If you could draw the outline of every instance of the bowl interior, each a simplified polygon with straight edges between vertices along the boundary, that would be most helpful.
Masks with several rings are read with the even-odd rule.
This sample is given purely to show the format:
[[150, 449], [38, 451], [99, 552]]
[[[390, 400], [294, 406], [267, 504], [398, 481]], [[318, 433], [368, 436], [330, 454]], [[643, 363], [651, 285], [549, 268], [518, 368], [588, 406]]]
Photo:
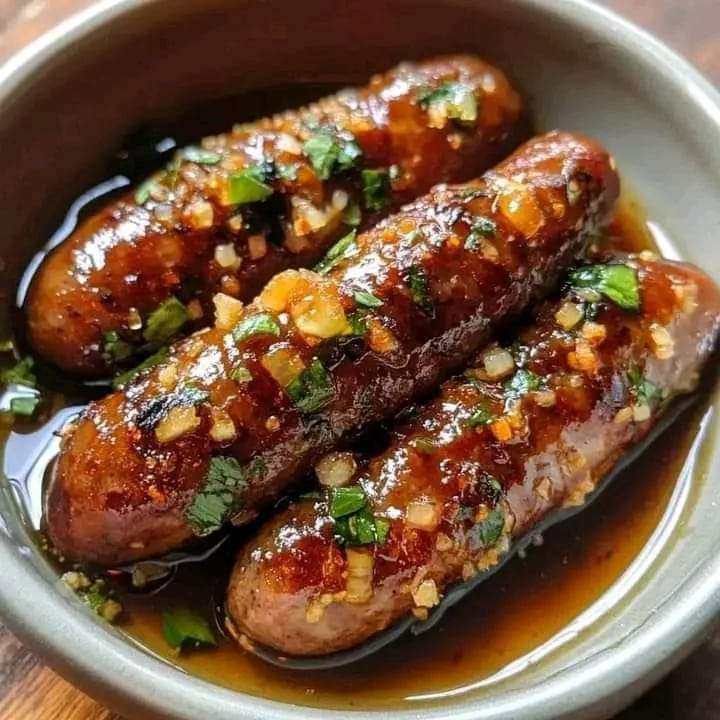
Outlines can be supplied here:
[[[59, 223], [67, 206], [81, 191], [106, 175], [106, 162], [131, 130], [244, 91], [302, 83], [358, 82], [396, 62], [446, 52], [473, 51], [500, 65], [522, 89], [538, 128], [579, 130], [604, 142], [616, 157], [623, 176], [682, 256], [695, 261], [720, 280], [720, 202], [720, 108], [712, 92], [669, 53], [618, 20], [580, 2], [436, 0], [310, 1], [298, 4], [281, 1], [185, 0], [138, 2], [104, 2], [79, 25], [68, 25], [9, 75], [0, 73], [0, 143], [5, 161], [0, 165], [0, 245], [7, 301], [0, 308], [0, 325], [11, 320], [12, 291], [25, 265]], [[435, 704], [431, 700], [413, 709], [413, 716], [482, 716], [490, 718], [568, 717], [583, 707], [584, 717], [605, 715], [638, 693], [693, 639], [712, 606], [680, 628], [681, 614], [693, 611], [688, 598], [720, 598], [711, 578], [720, 538], [712, 501], [720, 486], [718, 432], [709, 415], [702, 425], [702, 446], [678, 487], [676, 505], [645, 564], [641, 579], [619, 590], [612, 604], [572, 630], [541, 660], [533, 660], [495, 685]], [[293, 709], [243, 697], [186, 677], [128, 645], [55, 592], [52, 571], [32, 545], [7, 484], [0, 485], [0, 511], [6, 520], [0, 550], [23, 593], [37, 600], [32, 622], [5, 590], [0, 601], [12, 625], [76, 682], [133, 716], [159, 716], [171, 706], [176, 717], [291, 717]], [[267, 108], [284, 109], [286, 98], [271, 96]], [[334, 714], [302, 709], [305, 717], [326, 717]], [[63, 636], [77, 638], [75, 650], [63, 646]], [[238, 102], [237, 117], [248, 119]]]

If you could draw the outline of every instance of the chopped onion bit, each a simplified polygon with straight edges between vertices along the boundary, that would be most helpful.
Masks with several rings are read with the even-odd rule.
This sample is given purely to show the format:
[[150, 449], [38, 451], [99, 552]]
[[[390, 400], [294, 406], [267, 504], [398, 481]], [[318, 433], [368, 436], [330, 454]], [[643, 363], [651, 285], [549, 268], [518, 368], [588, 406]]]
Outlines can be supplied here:
[[483, 358], [484, 369], [491, 380], [499, 379], [508, 375], [514, 370], [515, 366], [512, 354], [506, 349], [496, 347], [489, 350], [484, 353]]
[[428, 531], [433, 531], [438, 527], [441, 517], [441, 506], [433, 501], [429, 500], [410, 502], [407, 507], [406, 516], [406, 523], [408, 527]]
[[357, 464], [352, 453], [348, 452], [332, 452], [322, 458], [315, 466], [315, 471], [321, 486], [328, 487], [342, 487], [348, 485], [357, 469]]
[[155, 434], [158, 442], [163, 443], [170, 442], [191, 431], [196, 429], [200, 424], [201, 420], [194, 406], [188, 407], [175, 407], [170, 409], [165, 417], [155, 428]]
[[351, 548], [347, 548], [346, 552], [347, 564], [347, 574], [346, 589], [347, 593], [346, 600], [348, 603], [359, 604], [366, 603], [372, 598], [373, 592], [372, 585], [373, 563], [373, 555], [365, 551]]

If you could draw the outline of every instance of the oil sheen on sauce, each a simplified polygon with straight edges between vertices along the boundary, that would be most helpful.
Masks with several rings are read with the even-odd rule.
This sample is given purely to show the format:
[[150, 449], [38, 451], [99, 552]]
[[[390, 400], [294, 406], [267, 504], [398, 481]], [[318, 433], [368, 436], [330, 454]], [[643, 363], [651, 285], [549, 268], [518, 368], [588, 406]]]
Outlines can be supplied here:
[[[622, 473], [584, 512], [548, 530], [523, 557], [516, 557], [450, 611], [433, 629], [417, 637], [407, 636], [366, 659], [342, 668], [318, 671], [301, 671], [276, 668], [245, 652], [223, 633], [221, 610], [224, 591], [237, 547], [253, 528], [236, 531], [209, 558], [178, 564], [170, 582], [150, 584], [142, 590], [130, 590], [127, 581], [120, 595], [126, 613], [118, 628], [146, 649], [186, 672], [226, 687], [268, 699], [308, 706], [343, 709], [410, 708], [419, 700], [457, 692], [492, 676], [548, 641], [606, 593], [643, 549], [666, 511], [679, 471], [699, 430], [704, 407], [696, 407], [684, 413], [673, 429], [674, 443], [655, 442], [630, 469]], [[41, 419], [55, 418], [46, 426], [21, 421], [14, 429], [0, 427], [0, 442], [6, 444], [5, 469], [33, 526], [38, 528], [44, 471], [58, 441], [51, 441], [53, 428], [76, 409], [99, 389], [66, 387], [55, 382], [60, 391], [48, 394]], [[219, 647], [174, 653], [162, 636], [161, 611], [175, 607], [188, 607], [214, 620]], [[621, 203], [615, 220], [601, 243], [631, 251], [655, 246], [639, 205], [628, 194]], [[162, 141], [155, 146], [163, 153], [175, 144]]]

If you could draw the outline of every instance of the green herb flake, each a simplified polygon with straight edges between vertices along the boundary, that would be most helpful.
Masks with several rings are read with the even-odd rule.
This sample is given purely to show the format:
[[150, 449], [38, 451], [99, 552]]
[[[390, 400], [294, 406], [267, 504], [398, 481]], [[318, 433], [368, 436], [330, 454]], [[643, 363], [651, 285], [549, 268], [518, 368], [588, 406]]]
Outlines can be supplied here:
[[354, 298], [356, 303], [367, 308], [376, 308], [383, 305], [383, 300], [371, 293], [366, 291], [356, 291], [354, 294]]
[[631, 392], [635, 398], [638, 405], [646, 405], [651, 408], [664, 397], [662, 391], [656, 384], [644, 377], [642, 372], [637, 366], [630, 369], [627, 374]]
[[110, 331], [103, 334], [103, 352], [114, 360], [120, 362], [130, 357], [134, 352], [134, 346], [121, 338], [116, 331]]
[[203, 487], [195, 496], [186, 511], [185, 516], [194, 533], [199, 536], [207, 535], [220, 529], [240, 506], [242, 495], [248, 485], [248, 480], [251, 475], [256, 475], [262, 472], [261, 466], [252, 463], [248, 468], [243, 467], [234, 457], [218, 455], [211, 457]]
[[147, 358], [137, 366], [123, 373], [118, 375], [113, 379], [112, 383], [113, 389], [118, 389], [126, 385], [138, 375], [147, 370], [153, 368], [162, 363], [169, 357], [169, 348], [163, 347], [155, 353]]
[[353, 230], [342, 238], [330, 248], [324, 258], [315, 266], [314, 270], [321, 274], [326, 274], [343, 260], [353, 254], [356, 249], [356, 231]]
[[332, 488], [329, 495], [329, 511], [330, 515], [334, 520], [356, 512], [365, 506], [367, 499], [366, 495], [362, 487], [358, 485], [351, 486]]
[[469, 250], [477, 250], [481, 245], [481, 240], [486, 239], [493, 238], [497, 231], [497, 225], [492, 219], [482, 216], [477, 218], [470, 231], [465, 242], [465, 248]]
[[217, 643], [207, 620], [197, 613], [185, 608], [175, 608], [162, 612], [162, 627], [164, 638], [171, 647], [179, 651], [186, 647], [216, 646]]
[[429, 111], [442, 117], [453, 119], [463, 123], [474, 123], [478, 117], [478, 103], [473, 88], [461, 82], [445, 82], [439, 88], [420, 91], [417, 96], [419, 105]]
[[291, 182], [297, 180], [298, 172], [298, 165], [295, 163], [291, 163], [287, 164], [279, 164], [277, 167], [277, 176], [282, 179]]
[[375, 517], [369, 507], [365, 505], [355, 512], [335, 520], [334, 536], [337, 542], [345, 546], [376, 544], [382, 544], [386, 542], [390, 527], [390, 522], [386, 518]]
[[0, 382], [4, 385], [15, 384], [33, 388], [37, 386], [37, 378], [32, 370], [35, 364], [34, 359], [30, 356], [26, 356], [13, 366], [5, 369], [0, 372]]
[[431, 317], [435, 316], [435, 310], [432, 296], [430, 292], [429, 284], [427, 276], [424, 270], [418, 266], [413, 266], [408, 271], [406, 280], [413, 302]]
[[249, 382], [253, 379], [252, 375], [249, 369], [244, 365], [240, 365], [231, 372], [231, 378], [237, 382], [243, 384]]
[[352, 313], [348, 317], [349, 333], [347, 334], [359, 337], [364, 337], [368, 331], [368, 326], [366, 314], [362, 311]]
[[11, 339], [7, 339], [9, 340], [0, 341], [0, 352], [4, 353], [11, 352], [15, 352], [16, 347], [14, 341]]
[[152, 176], [140, 184], [135, 191], [134, 198], [137, 205], [144, 205], [150, 198], [151, 192], [158, 183], [158, 176]]
[[504, 513], [501, 508], [497, 507], [489, 513], [485, 519], [480, 522], [475, 523], [469, 532], [468, 538], [470, 550], [476, 550], [480, 548], [489, 549], [495, 546], [500, 539], [504, 528], [505, 520]]
[[279, 324], [275, 318], [268, 313], [258, 313], [244, 318], [236, 325], [232, 332], [233, 339], [237, 342], [241, 342], [252, 336], [260, 334], [272, 335], [276, 337], [280, 335], [281, 329]]
[[486, 402], [481, 402], [476, 408], [468, 419], [467, 422], [467, 426], [472, 428], [473, 427], [489, 425], [497, 419], [497, 417], [491, 410], [489, 406]]
[[362, 153], [360, 148], [354, 140], [342, 138], [333, 134], [331, 130], [320, 130], [311, 136], [303, 145], [303, 151], [310, 161], [316, 173], [321, 180], [327, 180], [333, 175], [352, 168], [360, 157]]
[[229, 178], [228, 204], [234, 205], [239, 204], [245, 204], [264, 201], [272, 195], [275, 190], [264, 182], [265, 178], [265, 174], [260, 166], [254, 166], [245, 169], [239, 172], [232, 173]]
[[220, 154], [197, 146], [188, 146], [181, 151], [182, 157], [186, 160], [193, 163], [204, 165], [214, 165], [220, 162], [222, 158]]
[[25, 396], [23, 397], [16, 397], [10, 400], [10, 411], [17, 415], [30, 417], [34, 414], [37, 407], [40, 402], [40, 398], [36, 396]]
[[328, 495], [328, 510], [330, 515], [335, 521], [335, 527], [334, 531], [336, 540], [342, 545], [364, 545], [376, 543], [381, 544], [385, 543], [390, 529], [390, 523], [386, 518], [375, 517], [369, 507], [365, 493], [360, 485], [335, 488], [331, 489]]
[[162, 344], [173, 338], [188, 320], [189, 316], [185, 305], [174, 296], [170, 296], [159, 305], [147, 318], [143, 332], [143, 336], [146, 341], [155, 345]]
[[526, 369], [519, 369], [512, 378], [507, 381], [504, 386], [507, 398], [517, 398], [540, 389], [542, 385], [542, 380], [538, 375]]
[[374, 169], [366, 169], [361, 172], [361, 179], [364, 204], [367, 209], [373, 211], [377, 211], [382, 210], [390, 204], [392, 197], [392, 190], [390, 176], [388, 170]]
[[376, 539], [376, 544], [385, 544], [390, 528], [390, 521], [385, 518], [375, 517], [374, 519]]
[[573, 287], [580, 289], [588, 288], [604, 295], [622, 309], [630, 311], [638, 311], [640, 307], [639, 283], [637, 272], [634, 268], [623, 264], [600, 264], [582, 267], [575, 270], [570, 274], [570, 282]]
[[286, 392], [300, 412], [309, 414], [319, 411], [331, 400], [334, 394], [334, 388], [325, 368], [318, 358], [314, 358], [310, 364], [287, 386]]
[[361, 208], [357, 202], [350, 202], [344, 210], [342, 217], [343, 223], [351, 227], [358, 227], [361, 223], [362, 217]]

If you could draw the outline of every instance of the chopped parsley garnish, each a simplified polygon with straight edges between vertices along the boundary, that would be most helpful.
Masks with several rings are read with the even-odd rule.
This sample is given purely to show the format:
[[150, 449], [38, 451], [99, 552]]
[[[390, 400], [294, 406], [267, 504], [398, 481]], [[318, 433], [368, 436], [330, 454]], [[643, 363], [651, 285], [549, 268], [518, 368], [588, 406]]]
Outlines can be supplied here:
[[142, 182], [137, 188], [134, 194], [134, 200], [139, 205], [143, 205], [150, 197], [152, 191], [158, 182], [157, 176], [151, 176], [151, 177]]
[[432, 318], [435, 314], [435, 310], [432, 296], [430, 292], [428, 279], [424, 270], [418, 266], [413, 266], [408, 270], [406, 280], [413, 302]]
[[335, 537], [338, 542], [345, 545], [363, 545], [375, 543], [383, 545], [386, 541], [390, 526], [389, 521], [381, 517], [375, 517], [369, 508], [364, 507], [353, 514], [335, 521]]
[[245, 468], [234, 457], [218, 455], [211, 457], [203, 487], [195, 496], [186, 511], [185, 516], [194, 533], [199, 536], [207, 535], [220, 529], [241, 506], [242, 494], [247, 489], [249, 477], [262, 474], [264, 467], [261, 461], [255, 460]]
[[270, 197], [273, 193], [273, 188], [265, 183], [265, 174], [260, 166], [253, 166], [245, 169], [239, 172], [232, 173], [229, 177], [228, 204], [244, 204], [263, 201]]
[[206, 619], [200, 615], [186, 608], [177, 608], [170, 610], [162, 611], [162, 627], [164, 638], [173, 649], [180, 650], [187, 647], [216, 646], [217, 642]]
[[330, 491], [328, 500], [329, 513], [335, 521], [335, 539], [342, 544], [351, 545], [361, 545], [375, 543], [382, 544], [386, 541], [390, 526], [389, 522], [386, 518], [375, 517], [368, 506], [367, 498], [361, 486], [357, 485], [345, 487], [334, 488]]
[[366, 495], [362, 487], [358, 485], [351, 486], [332, 488], [329, 495], [329, 513], [334, 520], [356, 512], [366, 505], [367, 499]]
[[40, 401], [39, 396], [24, 396], [11, 399], [10, 404], [10, 409], [14, 414], [29, 417], [33, 415]]
[[11, 339], [7, 339], [9, 340], [0, 341], [0, 352], [14, 352], [16, 348], [15, 347], [15, 342]]
[[185, 407], [197, 405], [208, 400], [209, 396], [208, 392], [196, 386], [189, 384], [178, 388], [172, 392], [157, 397], [150, 401], [138, 414], [134, 421], [137, 426], [144, 429], [154, 428], [167, 414], [172, 409], [178, 407]]
[[308, 367], [290, 382], [285, 390], [297, 408], [303, 413], [314, 413], [323, 408], [332, 398], [334, 394], [334, 388], [325, 368], [318, 358], [314, 358]]
[[368, 330], [367, 318], [365, 312], [361, 311], [352, 313], [348, 316], [349, 334], [358, 337], [363, 337], [367, 334]]
[[542, 385], [542, 380], [538, 375], [526, 369], [519, 369], [504, 385], [507, 398], [517, 398], [526, 394], [540, 389]]
[[294, 181], [297, 179], [298, 169], [298, 165], [295, 163], [289, 163], [287, 164], [278, 164], [276, 168], [276, 173], [279, 178], [289, 181]]
[[481, 244], [481, 239], [487, 239], [495, 236], [497, 229], [497, 224], [491, 219], [483, 216], [477, 218], [470, 231], [465, 242], [465, 248], [469, 250], [475, 250], [479, 248]]
[[486, 402], [481, 402], [476, 408], [468, 419], [467, 422], [467, 426], [474, 427], [488, 425], [495, 421], [497, 417], [490, 409]]
[[366, 169], [361, 172], [362, 189], [364, 204], [367, 209], [373, 211], [382, 210], [390, 204], [392, 191], [390, 175], [387, 170], [375, 169]]
[[323, 259], [315, 266], [314, 270], [321, 274], [326, 274], [343, 260], [351, 255], [356, 248], [355, 240], [357, 231], [353, 230], [342, 238], [331, 247]]
[[462, 82], [446, 82], [434, 90], [425, 90], [418, 93], [417, 98], [420, 106], [439, 115], [465, 123], [472, 123], [476, 121], [478, 116], [478, 102], [472, 88]]
[[117, 361], [121, 361], [130, 357], [134, 352], [134, 346], [121, 338], [117, 332], [113, 330], [103, 334], [103, 352], [108, 355], [113, 359]]
[[113, 389], [117, 389], [125, 385], [141, 373], [160, 364], [166, 360], [169, 354], [169, 348], [163, 347], [155, 353], [147, 358], [137, 366], [115, 377], [112, 382]]
[[352, 168], [360, 157], [362, 153], [360, 148], [354, 139], [346, 139], [334, 134], [330, 129], [320, 129], [304, 143], [303, 150], [310, 161], [319, 178], [325, 180], [336, 174]]
[[0, 382], [5, 385], [15, 384], [33, 388], [37, 386], [37, 378], [33, 372], [35, 361], [31, 356], [26, 356], [13, 366], [5, 369], [0, 372]]
[[143, 333], [143, 337], [147, 342], [158, 345], [166, 342], [174, 337], [189, 319], [188, 313], [184, 304], [173, 295], [165, 300], [148, 316]]
[[476, 550], [480, 548], [487, 549], [494, 547], [501, 537], [504, 527], [505, 520], [503, 510], [498, 507], [489, 512], [485, 519], [474, 524], [470, 530], [468, 536], [469, 546], [471, 550]]
[[246, 383], [252, 381], [252, 375], [249, 369], [244, 365], [240, 365], [231, 372], [231, 378], [239, 383]]
[[485, 492], [489, 499], [496, 503], [502, 494], [502, 486], [496, 477], [488, 473], [483, 473], [482, 482]]
[[267, 313], [258, 313], [244, 318], [236, 325], [232, 332], [233, 338], [236, 342], [241, 342], [254, 335], [263, 334], [271, 335], [276, 337], [280, 335], [281, 328], [275, 317]]
[[588, 288], [604, 295], [621, 308], [630, 311], [638, 311], [640, 307], [639, 285], [637, 271], [628, 265], [620, 264], [600, 264], [582, 267], [575, 270], [570, 274], [570, 282], [573, 287], [581, 289]]
[[627, 374], [631, 392], [635, 398], [638, 405], [646, 405], [651, 408], [662, 399], [663, 394], [661, 390], [656, 384], [645, 378], [640, 369], [637, 366], [630, 369]]
[[182, 157], [189, 162], [206, 165], [213, 165], [219, 163], [222, 158], [220, 154], [197, 146], [188, 146], [181, 151]]
[[365, 291], [355, 291], [354, 296], [355, 302], [359, 305], [369, 308], [376, 308], [383, 305], [383, 300], [369, 292]]
[[362, 219], [361, 210], [359, 204], [353, 201], [349, 203], [343, 212], [343, 223], [351, 227], [358, 227], [360, 224]]

